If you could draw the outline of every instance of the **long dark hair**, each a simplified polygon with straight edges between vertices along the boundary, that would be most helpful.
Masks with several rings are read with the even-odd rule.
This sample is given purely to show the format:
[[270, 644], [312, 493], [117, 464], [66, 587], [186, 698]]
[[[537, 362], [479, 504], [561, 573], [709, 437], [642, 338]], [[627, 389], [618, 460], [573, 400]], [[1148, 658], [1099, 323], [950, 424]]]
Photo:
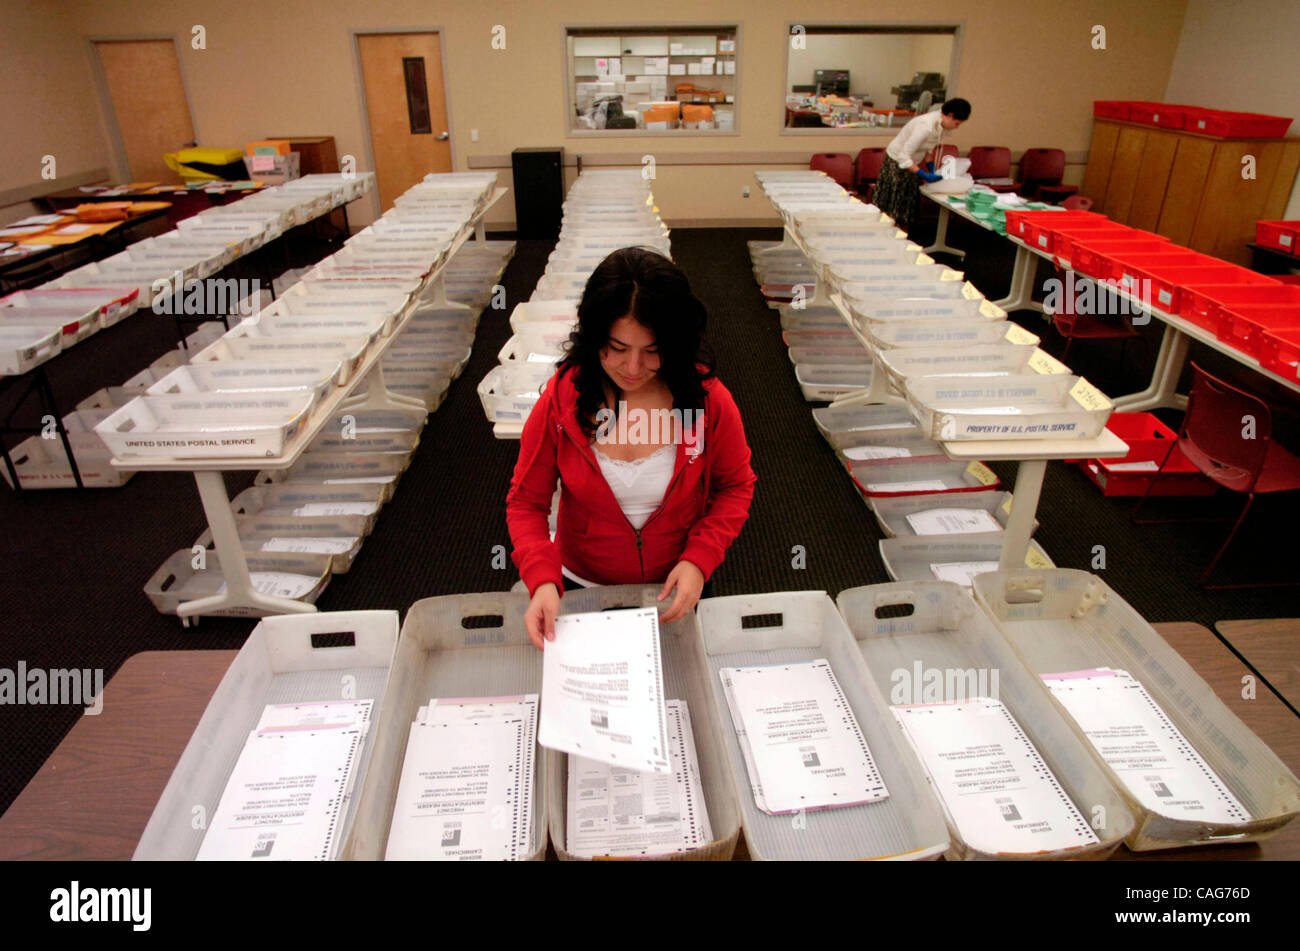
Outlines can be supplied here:
[[567, 343], [559, 371], [574, 370], [579, 423], [587, 437], [593, 437], [597, 428], [594, 416], [605, 402], [607, 384], [615, 390], [615, 412], [622, 392], [602, 369], [600, 352], [607, 346], [613, 323], [628, 315], [654, 334], [660, 359], [659, 377], [670, 388], [675, 409], [702, 411], [704, 407], [704, 381], [714, 375], [713, 358], [702, 335], [708, 318], [705, 306], [693, 295], [685, 274], [669, 259], [646, 248], [628, 247], [612, 251], [590, 275], [578, 307], [578, 322]]

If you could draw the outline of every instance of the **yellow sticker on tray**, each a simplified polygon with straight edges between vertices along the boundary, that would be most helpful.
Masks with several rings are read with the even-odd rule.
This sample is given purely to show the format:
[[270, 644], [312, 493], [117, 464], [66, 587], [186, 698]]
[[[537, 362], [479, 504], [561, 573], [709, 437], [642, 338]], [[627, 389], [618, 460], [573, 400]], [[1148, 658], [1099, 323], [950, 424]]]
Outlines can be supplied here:
[[[996, 319], [1002, 319], [1007, 317], [1006, 311], [992, 302], [985, 300], [980, 304], [979, 309], [980, 313], [985, 316]], [[1037, 338], [1032, 342], [1037, 342]]]
[[985, 297], [971, 282], [965, 282], [962, 288], [962, 295], [964, 299], [971, 300], [980, 300]]
[[1070, 371], [1068, 367], [1045, 352], [1041, 350], [1036, 349], [1026, 365], [1035, 372], [1041, 374], [1068, 374]]
[[964, 280], [964, 273], [950, 269], [945, 269], [940, 276], [940, 282], [959, 281]]
[[977, 461], [973, 461], [967, 466], [964, 472], [984, 485], [990, 485], [994, 484], [998, 481], [998, 477], [984, 463]]
[[1011, 514], [1013, 498], [1010, 494], [1000, 507], [1000, 510], [1009, 518]]
[[915, 263], [919, 265], [926, 265], [935, 263], [933, 258], [923, 253], [919, 253]]
[[1087, 411], [1104, 411], [1112, 408], [1112, 403], [1107, 397], [1084, 379], [1080, 377], [1070, 391], [1070, 396]]
[[1005, 335], [1004, 339], [1013, 344], [1026, 345], [1037, 345], [1039, 342], [1039, 338], [1018, 325], [1009, 322], [1007, 331]]
[[1055, 567], [1052, 561], [1042, 552], [1031, 544], [1027, 551], [1024, 564], [1028, 568], [1038, 570], [1047, 569], [1051, 569]]

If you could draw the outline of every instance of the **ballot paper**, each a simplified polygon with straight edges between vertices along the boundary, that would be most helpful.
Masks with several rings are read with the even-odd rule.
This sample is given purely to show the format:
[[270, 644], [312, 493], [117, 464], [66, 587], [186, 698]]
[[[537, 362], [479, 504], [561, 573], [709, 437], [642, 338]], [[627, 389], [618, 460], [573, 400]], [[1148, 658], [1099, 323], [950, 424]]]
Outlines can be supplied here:
[[911, 457], [911, 451], [905, 448], [885, 446], [860, 446], [858, 447], [850, 447], [843, 450], [844, 455], [847, 459], [856, 460]]
[[432, 699], [411, 725], [386, 850], [386, 860], [466, 861], [523, 859], [531, 854], [537, 694], [523, 696], [459, 699]]
[[1125, 670], [1101, 668], [1041, 675], [1055, 698], [1065, 707], [1097, 751], [1144, 808], [1167, 818], [1204, 822], [1232, 823], [1249, 821], [1251, 816], [1140, 683]]
[[977, 575], [990, 572], [996, 572], [999, 568], [999, 563], [995, 561], [980, 561], [976, 562], [936, 563], [929, 564], [933, 575], [937, 580], [958, 584], [969, 587]]
[[980, 698], [954, 703], [891, 707], [895, 716], [922, 763], [952, 827], [970, 848], [988, 854], [1054, 852], [1098, 844], [1098, 838], [1007, 708], [995, 699]]
[[889, 795], [854, 715], [827, 660], [782, 665], [719, 669], [719, 673], [758, 808], [771, 815], [858, 805], [881, 800]]
[[321, 536], [319, 537], [293, 537], [289, 538], [273, 537], [261, 544], [261, 551], [286, 552], [344, 554], [350, 551], [357, 544], [358, 538], [354, 536]]
[[566, 851], [580, 857], [660, 855], [691, 850], [712, 841], [688, 709], [685, 700], [669, 700], [665, 703], [672, 771], [668, 773], [634, 770], [593, 761], [579, 756], [568, 756], [568, 795]]
[[379, 508], [379, 504], [375, 502], [363, 501], [365, 502], [323, 502], [307, 503], [292, 509], [292, 514], [296, 516], [305, 517], [356, 515], [367, 516], [375, 514]]
[[918, 493], [943, 491], [948, 487], [940, 480], [915, 480], [913, 481], [867, 483], [867, 490], [871, 492], [914, 492]]
[[226, 785], [196, 858], [200, 860], [329, 860], [336, 856], [351, 795], [356, 768], [368, 729], [372, 700], [272, 705], [264, 709], [256, 729], [250, 733]]
[[654, 607], [565, 615], [555, 618], [555, 640], [546, 642], [544, 653], [540, 743], [544, 746], [613, 765], [664, 772], [670, 771], [657, 611]]
[[906, 521], [916, 535], [958, 534], [1002, 531], [1002, 527], [993, 515], [984, 509], [950, 508], [936, 508], [907, 514]]
[[[250, 584], [254, 591], [270, 596], [296, 600], [310, 593], [321, 581], [318, 577], [287, 572], [263, 571], [250, 571], [249, 576]], [[224, 581], [219, 587], [217, 594], [224, 594], [228, 588]]]

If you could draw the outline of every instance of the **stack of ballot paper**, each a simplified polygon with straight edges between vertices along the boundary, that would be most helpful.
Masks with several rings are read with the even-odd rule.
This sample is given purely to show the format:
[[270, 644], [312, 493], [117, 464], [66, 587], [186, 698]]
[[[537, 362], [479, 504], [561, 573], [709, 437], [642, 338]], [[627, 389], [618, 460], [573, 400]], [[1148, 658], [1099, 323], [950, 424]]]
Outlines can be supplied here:
[[1097, 845], [1100, 841], [1006, 707], [995, 699], [979, 698], [962, 702], [892, 707], [894, 714], [923, 765], [953, 830], [971, 849], [988, 855], [1054, 852]]
[[385, 856], [389, 860], [433, 860], [458, 861], [527, 859], [531, 854], [535, 748], [538, 696], [532, 695], [461, 699], [431, 699], [411, 725]]
[[336, 856], [350, 803], [354, 777], [370, 722], [372, 700], [355, 700], [266, 705], [255, 731], [251, 731], [227, 784], [196, 858], [200, 860], [330, 860]]
[[638, 771], [575, 756], [568, 757], [567, 829], [566, 846], [569, 854], [580, 857], [657, 855], [687, 851], [710, 843], [712, 839], [688, 709], [685, 700], [668, 700], [666, 706], [671, 772]]
[[889, 795], [859, 726], [827, 660], [821, 659], [783, 665], [720, 669], [719, 673], [758, 808], [769, 815], [860, 805], [885, 799]]
[[1143, 685], [1122, 669], [1099, 668], [1041, 675], [1053, 696], [1062, 704], [1133, 797], [1149, 811], [1168, 818], [1200, 822], [1233, 823], [1250, 821], [1250, 814], [1153, 699]]
[[555, 641], [547, 641], [544, 653], [540, 743], [546, 747], [625, 768], [671, 773], [657, 610], [653, 607], [563, 615], [555, 619]]
[[917, 535], [961, 534], [1002, 531], [1002, 526], [992, 514], [984, 509], [938, 507], [905, 515], [907, 523]]

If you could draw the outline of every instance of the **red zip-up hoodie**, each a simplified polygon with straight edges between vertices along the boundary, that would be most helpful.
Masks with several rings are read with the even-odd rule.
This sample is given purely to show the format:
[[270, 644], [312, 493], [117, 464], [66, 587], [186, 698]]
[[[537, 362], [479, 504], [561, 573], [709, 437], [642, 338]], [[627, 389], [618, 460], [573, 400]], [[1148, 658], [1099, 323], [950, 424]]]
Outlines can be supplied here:
[[[678, 446], [674, 471], [661, 505], [637, 531], [623, 513], [578, 422], [574, 369], [565, 369], [551, 378], [523, 428], [519, 455], [507, 500], [507, 521], [514, 548], [512, 555], [531, 596], [542, 583], [551, 582], [563, 591], [562, 564], [579, 577], [598, 584], [662, 583], [679, 560], [695, 564], [708, 580], [747, 520], [755, 479], [740, 414], [731, 394], [715, 377], [704, 381], [705, 408]], [[548, 521], [557, 478], [562, 487], [555, 542], [551, 542]]]

